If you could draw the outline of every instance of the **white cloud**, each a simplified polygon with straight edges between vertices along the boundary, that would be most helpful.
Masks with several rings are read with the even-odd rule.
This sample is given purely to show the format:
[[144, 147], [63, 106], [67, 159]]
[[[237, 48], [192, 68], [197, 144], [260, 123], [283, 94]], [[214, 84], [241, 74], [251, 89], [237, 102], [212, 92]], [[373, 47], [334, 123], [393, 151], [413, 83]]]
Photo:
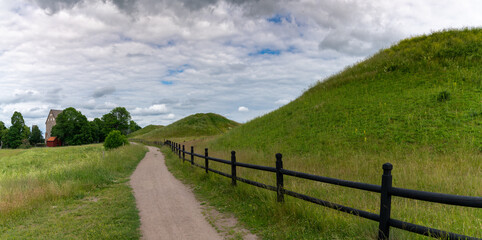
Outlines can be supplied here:
[[[204, 0], [197, 1], [183, 0], [175, 1], [159, 0], [109, 1], [83, 0], [24, 0], [20, 1], [0, 1], [0, 93], [0, 121], [9, 122], [15, 103], [26, 114], [34, 115], [27, 106], [43, 106], [46, 116], [49, 109], [61, 109], [72, 106], [90, 118], [99, 117], [118, 106], [126, 107], [141, 124], [167, 124], [181, 117], [200, 112], [215, 112], [243, 122], [270, 111], [286, 103], [287, 99], [294, 99], [315, 82], [328, 76], [403, 38], [446, 28], [473, 26], [481, 26], [482, 16], [479, 12], [482, 2], [474, 0], [460, 2], [431, 0], [425, 1], [403, 0], [394, 2], [353, 0], [349, 1], [328, 1], [268, 0], [264, 1]], [[253, 107], [251, 111], [235, 111], [240, 105]]]
[[104, 96], [107, 95], [114, 93], [116, 90], [115, 86], [105, 86], [107, 87], [102, 87], [98, 88], [94, 91], [93, 96], [95, 98], [99, 98]]
[[246, 107], [242, 106], [241, 105], [238, 109], [239, 112], [247, 112], [250, 110]]
[[276, 101], [275, 104], [280, 105], [284, 105], [289, 103], [291, 101], [287, 99], [280, 99]]
[[165, 119], [170, 120], [174, 119], [175, 118], [175, 114], [171, 113], [169, 114], [165, 117]]
[[[132, 112], [132, 114], [137, 115], [158, 115], [163, 114], [168, 112], [168, 110], [165, 104], [156, 104], [146, 108], [135, 108]], [[175, 115], [172, 115], [172, 119], [174, 116]]]

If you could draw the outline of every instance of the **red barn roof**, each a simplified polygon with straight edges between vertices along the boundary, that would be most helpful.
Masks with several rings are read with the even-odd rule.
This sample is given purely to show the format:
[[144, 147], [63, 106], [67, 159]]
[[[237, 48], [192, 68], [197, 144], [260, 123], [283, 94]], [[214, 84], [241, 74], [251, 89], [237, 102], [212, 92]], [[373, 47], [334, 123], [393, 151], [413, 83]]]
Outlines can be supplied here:
[[55, 141], [57, 137], [53, 136], [55, 137], [52, 137], [48, 138], [47, 142], [48, 141]]

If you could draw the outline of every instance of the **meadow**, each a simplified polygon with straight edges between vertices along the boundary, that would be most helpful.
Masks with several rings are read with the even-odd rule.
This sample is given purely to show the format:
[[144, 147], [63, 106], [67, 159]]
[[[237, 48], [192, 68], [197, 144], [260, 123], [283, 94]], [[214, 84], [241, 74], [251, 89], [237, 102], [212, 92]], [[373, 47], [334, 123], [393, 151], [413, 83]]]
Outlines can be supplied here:
[[[383, 163], [393, 163], [393, 186], [417, 190], [469, 196], [482, 196], [482, 67], [482, 28], [444, 31], [404, 40], [316, 84], [294, 101], [274, 111], [235, 128], [221, 135], [197, 138], [171, 135], [170, 140], [194, 147], [196, 153], [202, 154], [207, 146], [210, 156], [229, 159], [231, 150], [237, 151], [237, 161], [275, 167], [275, 153], [282, 153], [286, 169], [330, 177], [380, 185]], [[239, 183], [237, 188], [231, 188], [229, 179], [205, 174], [202, 169], [191, 169], [187, 164], [181, 165], [179, 160], [165, 149], [170, 169], [179, 177], [191, 184], [200, 197], [223, 210], [232, 212], [250, 228], [265, 239], [375, 239], [377, 232], [377, 223], [288, 197], [283, 205], [276, 203], [274, 193]], [[451, 206], [393, 197], [392, 218], [474, 237], [482, 238], [482, 209]], [[287, 189], [344, 205], [376, 213], [379, 208], [379, 195], [335, 186], [287, 177], [284, 184]], [[243, 169], [238, 171], [238, 176], [272, 185], [276, 182], [273, 174]], [[425, 239], [429, 238], [392, 228], [391, 239]], [[210, 167], [229, 173], [229, 167], [212, 162]]]
[[37, 148], [25, 150], [0, 150], [0, 239], [136, 239], [140, 238], [139, 227], [140, 223], [134, 197], [128, 184], [129, 177], [145, 154], [147, 148], [137, 145], [129, 145], [105, 152], [101, 144], [80, 146], [51, 148]]

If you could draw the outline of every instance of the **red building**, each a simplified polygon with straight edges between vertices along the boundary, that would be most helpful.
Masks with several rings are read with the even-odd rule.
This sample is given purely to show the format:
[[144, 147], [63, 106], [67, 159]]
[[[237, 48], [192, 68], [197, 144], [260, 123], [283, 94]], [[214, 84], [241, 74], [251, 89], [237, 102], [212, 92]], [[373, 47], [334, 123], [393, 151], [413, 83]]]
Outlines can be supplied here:
[[47, 147], [54, 147], [61, 146], [61, 142], [60, 139], [54, 136], [55, 137], [51, 137], [47, 139]]

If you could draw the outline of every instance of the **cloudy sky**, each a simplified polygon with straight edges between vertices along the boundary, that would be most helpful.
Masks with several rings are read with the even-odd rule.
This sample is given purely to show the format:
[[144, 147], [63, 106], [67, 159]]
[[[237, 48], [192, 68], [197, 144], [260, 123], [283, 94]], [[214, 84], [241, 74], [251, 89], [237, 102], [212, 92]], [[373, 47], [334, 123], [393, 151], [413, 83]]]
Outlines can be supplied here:
[[221, 114], [239, 122], [244, 122], [276, 109], [294, 99], [315, 83], [397, 42], [401, 39], [447, 28], [482, 27], [482, 1], [420, 0], [383, 1], [345, 0], [90, 0], [0, 0], [0, 120], [10, 126], [10, 118], [15, 110], [22, 113], [28, 125], [37, 124], [44, 131], [46, 117], [50, 109], [76, 108], [90, 119], [101, 116], [117, 106], [126, 107], [141, 126], [152, 124], [167, 124], [194, 113], [212, 112]]

